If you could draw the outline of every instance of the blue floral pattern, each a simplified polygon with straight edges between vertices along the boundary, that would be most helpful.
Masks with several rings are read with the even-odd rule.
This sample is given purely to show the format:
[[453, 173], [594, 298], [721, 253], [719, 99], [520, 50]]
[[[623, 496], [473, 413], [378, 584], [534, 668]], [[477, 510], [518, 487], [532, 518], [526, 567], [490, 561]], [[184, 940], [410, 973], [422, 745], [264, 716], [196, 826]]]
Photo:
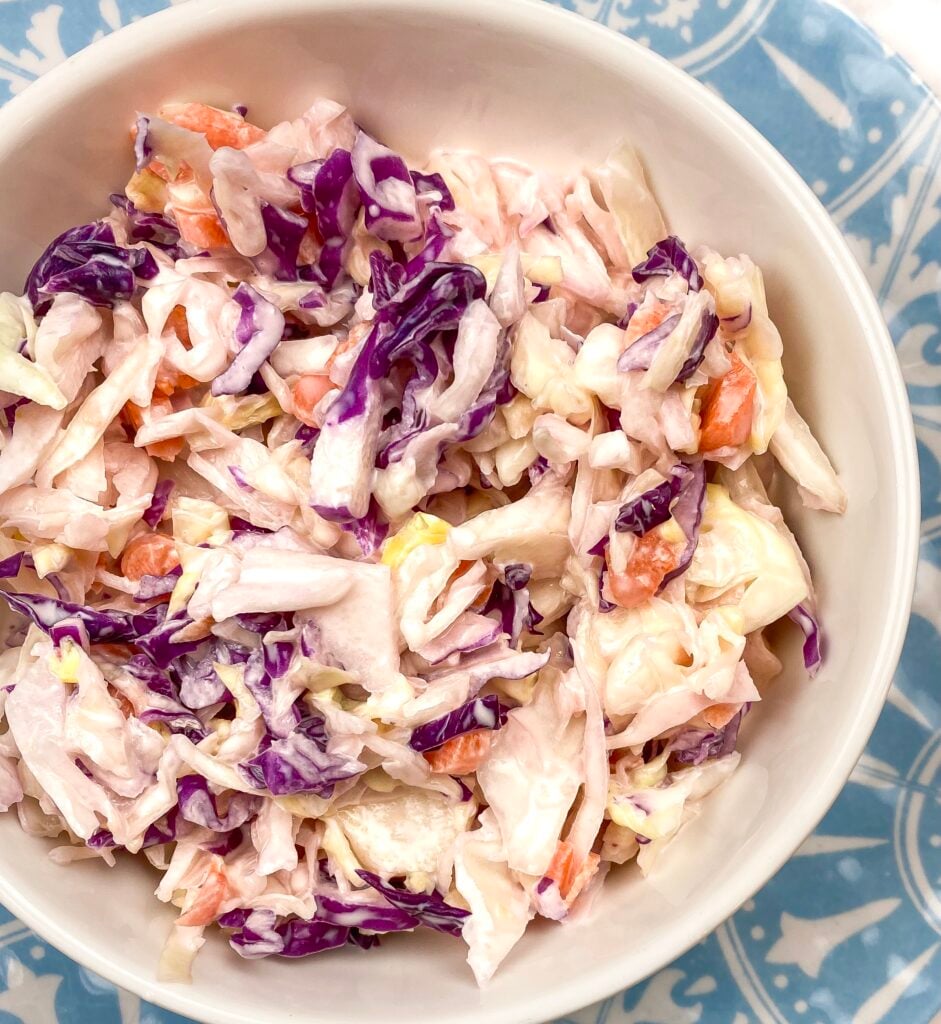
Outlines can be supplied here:
[[[822, 0], [554, 0], [560, 5], [632, 36], [668, 57], [724, 97], [775, 144], [815, 190], [844, 232], [882, 305], [900, 356], [914, 411], [922, 475], [922, 548], [915, 605], [900, 670], [876, 731], [843, 794], [815, 834], [758, 895], [691, 952], [647, 981], [569, 1018], [570, 1024], [694, 1024], [701, 1021], [735, 1024], [940, 1024], [941, 1015], [941, 695], [935, 686], [941, 661], [941, 174], [941, 106], [925, 87], [862, 26]], [[182, 1018], [146, 1004], [72, 963], [0, 908], [0, 1024], [169, 1024]], [[109, 31], [167, 5], [164, 0], [0, 0], [0, 104], [66, 56]]]

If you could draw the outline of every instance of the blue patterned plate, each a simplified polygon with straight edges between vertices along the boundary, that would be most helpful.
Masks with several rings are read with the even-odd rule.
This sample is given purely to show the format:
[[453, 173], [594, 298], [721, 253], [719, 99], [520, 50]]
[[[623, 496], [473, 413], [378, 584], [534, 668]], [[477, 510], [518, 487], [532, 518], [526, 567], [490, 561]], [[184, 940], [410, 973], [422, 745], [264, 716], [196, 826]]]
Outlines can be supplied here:
[[[913, 404], [921, 464], [923, 537], [915, 607], [901, 666], [883, 716], [847, 788], [818, 830], [765, 888], [699, 946], [646, 982], [576, 1015], [567, 1024], [693, 1024], [700, 1021], [739, 1024], [941, 1024], [941, 694], [937, 687], [941, 657], [941, 287], [941, 106], [907, 66], [850, 17], [821, 0], [555, 0], [561, 5], [643, 41], [704, 82], [740, 111], [779, 148], [826, 204], [872, 283], [893, 334]], [[170, 1024], [183, 1019], [143, 1003], [67, 960], [0, 909], [0, 1024]], [[67, 55], [123, 24], [168, 5], [164, 0], [0, 0], [0, 104]]]

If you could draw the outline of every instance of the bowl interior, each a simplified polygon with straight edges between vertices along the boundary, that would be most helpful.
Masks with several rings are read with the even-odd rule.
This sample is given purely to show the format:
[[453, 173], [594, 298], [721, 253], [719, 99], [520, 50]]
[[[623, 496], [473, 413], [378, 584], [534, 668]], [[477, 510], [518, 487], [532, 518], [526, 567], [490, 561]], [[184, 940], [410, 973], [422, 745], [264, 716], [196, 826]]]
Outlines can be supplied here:
[[828, 641], [826, 667], [812, 684], [804, 676], [796, 635], [788, 638], [786, 673], [743, 728], [743, 764], [644, 882], [633, 869], [612, 875], [590, 923], [532, 929], [482, 994], [462, 961], [463, 945], [431, 934], [387, 941], [378, 952], [328, 954], [303, 963], [239, 960], [218, 940], [200, 954], [193, 987], [157, 986], [154, 967], [172, 915], [152, 898], [155, 877], [134, 864], [57, 867], [45, 858], [45, 843], [22, 835], [13, 816], [0, 816], [0, 898], [68, 953], [150, 999], [210, 1022], [535, 1021], [557, 1015], [641, 978], [683, 951], [754, 892], [817, 822], [843, 783], [875, 720], [899, 649], [910, 594], [917, 490], [910, 425], [897, 369], [873, 299], [821, 207], [764, 141], [700, 87], [640, 47], [542, 4], [486, 0], [454, 5], [425, 0], [233, 0], [189, 4], [118, 34], [40, 82], [0, 115], [0, 286], [17, 291], [33, 258], [56, 232], [104, 212], [109, 191], [121, 188], [131, 171], [127, 131], [136, 110], [151, 110], [164, 100], [198, 98], [223, 107], [246, 101], [252, 119], [264, 125], [299, 113], [319, 94], [347, 102], [362, 125], [414, 158], [439, 145], [473, 148], [560, 171], [596, 161], [624, 136], [637, 144], [672, 228], [691, 244], [706, 242], [726, 253], [748, 252], [765, 270], [771, 310], [785, 340], [789, 389], [843, 476], [851, 503], [844, 519], [804, 511], [792, 500], [788, 513], [816, 575]]

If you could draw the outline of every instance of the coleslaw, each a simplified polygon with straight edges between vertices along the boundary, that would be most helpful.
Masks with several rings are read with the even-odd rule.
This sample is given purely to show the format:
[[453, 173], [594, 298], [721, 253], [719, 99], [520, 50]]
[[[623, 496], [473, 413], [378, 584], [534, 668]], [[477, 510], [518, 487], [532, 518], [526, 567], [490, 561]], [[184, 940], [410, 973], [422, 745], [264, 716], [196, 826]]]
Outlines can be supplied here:
[[781, 669], [767, 629], [788, 617], [802, 632], [807, 672], [820, 668], [822, 649], [812, 575], [771, 493], [783, 470], [810, 508], [842, 513], [847, 499], [835, 472], [789, 397], [761, 273], [746, 255], [727, 258], [669, 234], [634, 151], [619, 145], [599, 167], [562, 180], [510, 160], [437, 150], [417, 170], [326, 99], [299, 116], [264, 131], [237, 111], [179, 102], [139, 117], [131, 133], [137, 168], [106, 216], [58, 235], [29, 272], [23, 295], [0, 293], [0, 595], [9, 606], [0, 653], [0, 803], [30, 834], [53, 838], [56, 862], [140, 855], [161, 873], [155, 896], [178, 909], [160, 964], [161, 978], [184, 981], [211, 928], [244, 957], [302, 957], [351, 944], [368, 950], [389, 933], [427, 928], [464, 939], [477, 981], [486, 982], [537, 915], [565, 923], [586, 915], [610, 868], [635, 860], [643, 873], [739, 763], [738, 731]]

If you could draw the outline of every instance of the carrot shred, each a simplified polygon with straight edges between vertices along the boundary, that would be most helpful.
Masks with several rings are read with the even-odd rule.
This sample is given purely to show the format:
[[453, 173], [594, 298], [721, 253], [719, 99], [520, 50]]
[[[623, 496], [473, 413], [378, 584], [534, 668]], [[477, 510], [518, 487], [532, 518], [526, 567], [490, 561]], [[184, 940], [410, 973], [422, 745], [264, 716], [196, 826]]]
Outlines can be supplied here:
[[726, 447], [737, 447], [746, 441], [751, 430], [757, 387], [757, 382], [754, 374], [734, 352], [730, 355], [732, 363], [730, 370], [709, 389], [702, 403], [699, 450], [707, 452]]
[[434, 773], [456, 775], [467, 775], [477, 770], [489, 754], [492, 741], [492, 732], [488, 730], [478, 730], [448, 739], [442, 746], [423, 755]]

